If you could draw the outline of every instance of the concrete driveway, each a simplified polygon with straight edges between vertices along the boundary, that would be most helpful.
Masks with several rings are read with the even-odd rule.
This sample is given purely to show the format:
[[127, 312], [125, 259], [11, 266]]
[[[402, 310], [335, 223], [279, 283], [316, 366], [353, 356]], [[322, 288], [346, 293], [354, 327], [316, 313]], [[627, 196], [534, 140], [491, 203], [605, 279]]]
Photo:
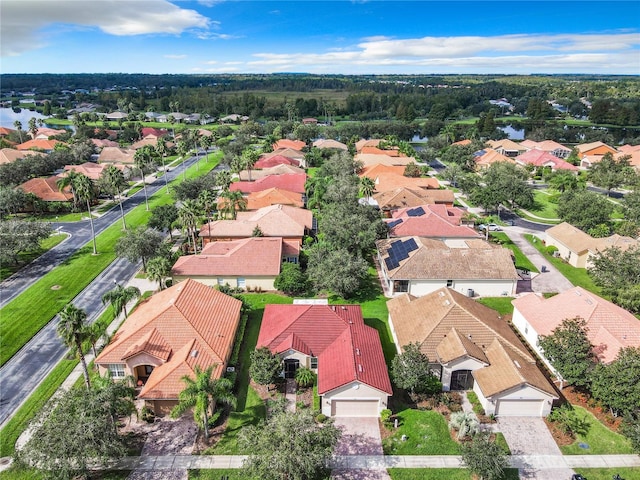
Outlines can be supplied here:
[[[548, 429], [542, 418], [534, 417], [498, 417], [497, 431], [502, 432], [511, 451], [512, 455], [539, 456], [563, 455]], [[519, 469], [520, 479], [535, 480], [548, 480], [550, 471], [546, 470], [539, 470], [533, 467], [527, 467]], [[574, 471], [563, 467], [553, 471], [553, 479], [570, 479]]]
[[[336, 417], [335, 424], [342, 432], [334, 453], [337, 456], [349, 456], [353, 455], [366, 456], [383, 455], [382, 445], [377, 417]], [[359, 469], [333, 469], [331, 477], [334, 480], [391, 480], [385, 468], [378, 469], [380, 470], [372, 469], [363, 470]]]

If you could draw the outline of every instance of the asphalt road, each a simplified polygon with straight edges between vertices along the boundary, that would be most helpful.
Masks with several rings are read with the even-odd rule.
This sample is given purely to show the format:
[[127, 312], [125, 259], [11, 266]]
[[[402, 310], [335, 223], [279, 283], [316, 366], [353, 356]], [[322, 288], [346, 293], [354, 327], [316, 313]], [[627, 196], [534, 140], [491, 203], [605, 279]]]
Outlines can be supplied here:
[[[15, 411], [55, 366], [66, 354], [68, 349], [62, 344], [55, 331], [60, 318], [56, 316], [4, 365], [0, 369], [0, 426], [12, 416]], [[64, 224], [62, 230], [71, 233], [71, 237], [21, 271], [19, 275], [6, 287], [2, 284], [2, 306], [20, 293], [45, 273], [63, 261], [79, 248], [85, 245], [91, 238], [89, 221]], [[140, 264], [133, 264], [123, 259], [116, 259], [84, 290], [72, 301], [76, 306], [85, 310], [90, 323], [96, 320], [104, 308], [101, 301], [102, 294], [114, 288], [114, 282], [124, 284], [140, 269]], [[113, 223], [121, 221], [119, 207], [116, 206], [94, 222], [97, 234]], [[145, 201], [142, 189], [124, 202], [125, 213]], [[182, 168], [187, 168], [196, 161], [194, 156], [182, 165], [168, 173], [168, 180], [172, 180], [182, 173]], [[161, 188], [165, 188], [163, 178], [147, 185], [148, 196]], [[224, 169], [223, 165], [215, 169]]]

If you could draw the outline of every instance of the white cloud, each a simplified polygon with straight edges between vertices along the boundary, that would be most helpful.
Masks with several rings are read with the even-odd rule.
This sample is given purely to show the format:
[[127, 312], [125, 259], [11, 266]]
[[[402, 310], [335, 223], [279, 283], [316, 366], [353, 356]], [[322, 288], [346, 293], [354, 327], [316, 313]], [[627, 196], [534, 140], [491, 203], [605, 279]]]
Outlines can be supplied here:
[[391, 39], [384, 37], [370, 37], [349, 50], [327, 51], [320, 53], [255, 53], [248, 65], [266, 71], [282, 71], [292, 68], [299, 71], [325, 71], [344, 72], [356, 66], [369, 67], [369, 71], [375, 72], [377, 67], [400, 68], [405, 72], [410, 72], [416, 67], [441, 71], [489, 71], [496, 69], [502, 72], [568, 72], [637, 73], [640, 56], [640, 34], [623, 32], [607, 34], [510, 35], [488, 37], [472, 36], [450, 37], [428, 37], [413, 39]]
[[164, 58], [171, 59], [182, 59], [187, 58], [187, 55], [185, 54], [168, 54], [164, 55]]
[[188, 30], [196, 28], [205, 30], [211, 27], [213, 22], [194, 10], [182, 8], [165, 0], [32, 0], [3, 0], [2, 5], [1, 32], [1, 56], [15, 56], [29, 50], [43, 46], [46, 42], [43, 38], [43, 30], [46, 29], [48, 34], [52, 34], [71, 25], [81, 28], [98, 28], [109, 35], [122, 36], [152, 34], [167, 34], [178, 35]]

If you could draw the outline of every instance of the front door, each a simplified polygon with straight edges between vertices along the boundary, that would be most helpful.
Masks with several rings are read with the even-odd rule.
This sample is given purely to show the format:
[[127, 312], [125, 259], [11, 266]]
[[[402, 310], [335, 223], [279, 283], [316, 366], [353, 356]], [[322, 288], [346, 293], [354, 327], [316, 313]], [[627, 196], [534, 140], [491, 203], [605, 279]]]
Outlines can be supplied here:
[[295, 376], [296, 372], [299, 367], [299, 360], [293, 359], [286, 359], [285, 361], [284, 359], [285, 374], [285, 378], [295, 378]]

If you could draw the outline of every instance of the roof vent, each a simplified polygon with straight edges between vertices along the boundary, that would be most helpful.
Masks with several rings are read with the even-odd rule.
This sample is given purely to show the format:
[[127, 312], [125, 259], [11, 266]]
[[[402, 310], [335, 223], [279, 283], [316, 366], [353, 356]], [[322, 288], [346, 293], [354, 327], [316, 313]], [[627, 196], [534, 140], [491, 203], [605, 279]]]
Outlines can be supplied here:
[[190, 355], [192, 356], [190, 357], [196, 358], [198, 355], [198, 351], [196, 350], [192, 350]]
[[444, 305], [448, 306], [449, 304], [450, 306], [450, 303], [448, 299], [446, 301], [445, 299]]
[[472, 339], [472, 335], [470, 334], [467, 335], [467, 336], [470, 341]]
[[358, 348], [356, 348], [356, 355], [360, 356], [360, 349]]
[[347, 310], [346, 306], [342, 306], [341, 309], [343, 310]]
[[361, 364], [359, 364], [358, 367], [359, 372], [361, 373], [363, 372], [363, 368]]
[[444, 295], [445, 295], [443, 291], [440, 291], [439, 294], [442, 298]]
[[515, 360], [513, 361], [516, 366], [516, 367], [520, 369], [521, 367], [521, 366], [517, 360]]

